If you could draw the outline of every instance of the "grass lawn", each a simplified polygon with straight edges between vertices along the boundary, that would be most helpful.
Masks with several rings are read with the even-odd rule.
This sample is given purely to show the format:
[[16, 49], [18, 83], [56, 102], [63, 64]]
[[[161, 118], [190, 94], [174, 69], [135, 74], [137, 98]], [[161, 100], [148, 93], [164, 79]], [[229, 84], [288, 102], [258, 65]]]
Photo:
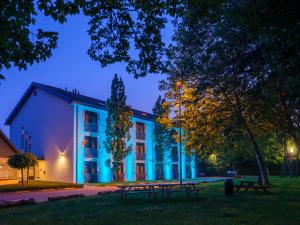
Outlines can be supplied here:
[[[0, 188], [0, 193], [2, 192], [6, 192], [25, 191], [35, 190], [50, 189], [56, 189], [78, 187], [78, 188], [83, 186], [81, 185], [70, 183], [57, 182], [45, 181], [29, 181], [29, 184], [26, 184], [26, 181], [24, 181], [24, 185], [22, 188], [21, 183], [17, 184], [1, 185]], [[0, 198], [1, 200], [1, 196]]]
[[233, 197], [225, 197], [223, 190], [223, 183], [219, 182], [207, 184], [210, 188], [202, 192], [198, 199], [193, 197], [187, 198], [181, 193], [175, 194], [170, 198], [160, 198], [149, 200], [144, 196], [130, 196], [126, 202], [119, 200], [119, 194], [115, 194], [103, 196], [88, 197], [77, 199], [52, 202], [14, 208], [0, 209], [0, 219], [1, 225], [25, 225], [29, 224], [58, 225], [65, 224], [78, 225], [93, 224], [97, 225], [104, 224], [108, 225], [111, 224], [149, 224], [153, 225], [160, 224], [169, 224], [173, 225], [177, 224], [226, 225], [246, 224], [271, 225], [293, 225], [300, 224], [300, 178], [279, 178], [275, 177], [271, 179], [273, 186], [269, 193], [256, 193], [253, 191], [241, 192]]

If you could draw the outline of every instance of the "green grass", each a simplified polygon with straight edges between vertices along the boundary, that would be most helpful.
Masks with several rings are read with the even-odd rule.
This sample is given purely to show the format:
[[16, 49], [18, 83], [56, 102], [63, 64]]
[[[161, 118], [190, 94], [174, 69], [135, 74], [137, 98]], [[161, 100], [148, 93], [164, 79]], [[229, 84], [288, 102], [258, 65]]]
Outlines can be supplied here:
[[169, 224], [173, 225], [180, 224], [223, 225], [250, 224], [267, 225], [293, 225], [300, 224], [300, 178], [275, 178], [270, 179], [273, 185], [269, 193], [256, 193], [253, 191], [241, 192], [233, 197], [224, 197], [224, 184], [220, 182], [206, 184], [209, 188], [201, 193], [199, 198], [192, 197], [188, 198], [181, 193], [175, 194], [170, 198], [160, 198], [148, 200], [145, 196], [129, 196], [128, 201], [119, 201], [119, 194], [115, 194], [52, 202], [14, 208], [0, 209], [1, 225], [25, 225], [29, 224], [58, 225], [66, 224], [77, 225], [94, 225], [131, 224], [135, 225], [149, 224], [153, 225], [160, 224]]
[[[7, 192], [26, 191], [38, 190], [47, 189], [53, 189], [70, 188], [74, 188], [72, 187], [78, 188], [83, 186], [81, 185], [70, 183], [57, 182], [43, 181], [29, 181], [29, 185], [28, 183], [27, 185], [25, 180], [23, 188], [21, 185], [21, 183], [17, 184], [1, 185], [0, 188], [0, 193], [3, 192]], [[1, 200], [1, 196], [0, 198]]]

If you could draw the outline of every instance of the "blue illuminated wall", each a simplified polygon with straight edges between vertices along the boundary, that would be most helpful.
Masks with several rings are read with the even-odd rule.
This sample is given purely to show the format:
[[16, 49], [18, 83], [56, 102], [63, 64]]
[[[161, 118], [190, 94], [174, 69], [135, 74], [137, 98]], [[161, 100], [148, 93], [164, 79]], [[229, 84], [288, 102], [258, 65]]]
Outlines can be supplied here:
[[[85, 183], [84, 174], [84, 167], [85, 161], [96, 161], [97, 163], [98, 182], [111, 182], [113, 178], [111, 169], [107, 164], [107, 160], [111, 158], [104, 146], [105, 136], [105, 132], [107, 113], [106, 109], [100, 109], [79, 104], [73, 104], [74, 112], [74, 163], [74, 175], [77, 183]], [[132, 120], [134, 124], [130, 131], [131, 138], [127, 143], [128, 146], [132, 146], [132, 152], [126, 156], [123, 163], [124, 177], [125, 181], [136, 181], [136, 163], [137, 163], [135, 151], [135, 145], [137, 141], [145, 144], [146, 154], [145, 162], [146, 176], [146, 180], [155, 180], [156, 174], [156, 167], [155, 156], [154, 123], [150, 120], [133, 117]], [[97, 142], [98, 158], [86, 159], [84, 153], [85, 149], [83, 143], [85, 135], [97, 137]], [[98, 132], [86, 132], [84, 126], [84, 111], [89, 111], [96, 112], [98, 116]], [[163, 172], [164, 179], [168, 180], [172, 179], [172, 164], [171, 149], [166, 148], [164, 152], [163, 157]], [[136, 122], [144, 123], [146, 135], [145, 140], [136, 140]], [[182, 144], [182, 169], [183, 179], [186, 179], [186, 159], [184, 147]], [[195, 161], [192, 157], [191, 164], [191, 175], [194, 179], [196, 175], [195, 168]], [[178, 143], [178, 160], [179, 158], [179, 145]], [[180, 168], [178, 163], [178, 172]]]

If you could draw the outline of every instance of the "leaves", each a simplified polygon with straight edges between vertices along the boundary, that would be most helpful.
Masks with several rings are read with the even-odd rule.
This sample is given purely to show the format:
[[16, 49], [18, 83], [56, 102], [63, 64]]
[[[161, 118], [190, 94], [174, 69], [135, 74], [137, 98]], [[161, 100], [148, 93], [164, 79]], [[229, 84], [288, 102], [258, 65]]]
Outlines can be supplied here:
[[[108, 116], [106, 120], [106, 130], [105, 128], [106, 139], [104, 142], [105, 147], [108, 153], [112, 155], [112, 160], [106, 161], [109, 165], [114, 167], [119, 165], [119, 164], [132, 150], [132, 146], [127, 146], [126, 143], [130, 138], [129, 130], [133, 125], [131, 119], [133, 114], [130, 107], [126, 104], [126, 100], [125, 87], [122, 79], [115, 75], [112, 81], [111, 90], [111, 95], [106, 102]], [[112, 168], [113, 170], [118, 169], [116, 168]]]
[[[35, 15], [37, 14], [34, 7], [34, 1], [5, 0], [0, 2], [1, 13], [0, 20], [1, 21], [0, 30], [1, 34], [0, 39], [0, 73], [4, 68], [8, 69], [14, 66], [21, 70], [26, 69], [28, 65], [31, 65], [36, 62], [44, 61], [52, 55], [52, 51], [57, 45], [58, 34], [55, 32], [50, 32], [39, 29], [35, 30]], [[1, 74], [0, 79], [4, 78], [4, 74]]]

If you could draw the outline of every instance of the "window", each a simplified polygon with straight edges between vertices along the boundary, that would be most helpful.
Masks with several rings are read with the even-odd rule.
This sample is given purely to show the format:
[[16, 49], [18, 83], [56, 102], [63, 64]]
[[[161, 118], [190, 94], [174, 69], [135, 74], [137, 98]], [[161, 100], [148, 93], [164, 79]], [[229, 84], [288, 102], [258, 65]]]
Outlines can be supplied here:
[[94, 112], [89, 111], [85, 111], [84, 116], [84, 122], [85, 130], [87, 131], [94, 132], [98, 132], [98, 127], [97, 123], [98, 119], [98, 114]]
[[136, 159], [139, 160], [145, 160], [145, 144], [143, 143], [136, 143]]
[[85, 182], [90, 183], [96, 182], [98, 181], [97, 166], [97, 162], [91, 161], [86, 161], [85, 164]]
[[172, 148], [172, 154], [171, 152], [172, 156], [172, 161], [178, 161], [178, 151], [177, 147], [173, 147], [175, 148]]
[[145, 138], [145, 127], [144, 123], [141, 123], [137, 122], [136, 125], [136, 138], [139, 139], [144, 140]]
[[84, 117], [84, 122], [86, 123], [93, 124], [97, 124], [97, 114], [96, 112], [86, 111], [85, 110]]
[[84, 141], [84, 147], [89, 148], [97, 148], [97, 137], [85, 136]]

